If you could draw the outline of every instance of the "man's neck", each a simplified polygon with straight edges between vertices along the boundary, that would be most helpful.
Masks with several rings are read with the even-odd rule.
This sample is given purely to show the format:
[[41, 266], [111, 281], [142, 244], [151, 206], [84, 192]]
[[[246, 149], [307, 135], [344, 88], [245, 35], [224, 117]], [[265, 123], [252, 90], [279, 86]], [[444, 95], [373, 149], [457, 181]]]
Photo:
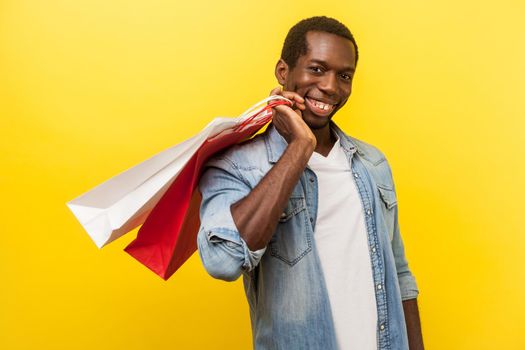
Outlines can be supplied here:
[[320, 129], [312, 130], [312, 132], [317, 139], [317, 143], [315, 151], [325, 157], [328, 155], [336, 141], [337, 141], [337, 137], [332, 133], [330, 125], [326, 125], [324, 128]]

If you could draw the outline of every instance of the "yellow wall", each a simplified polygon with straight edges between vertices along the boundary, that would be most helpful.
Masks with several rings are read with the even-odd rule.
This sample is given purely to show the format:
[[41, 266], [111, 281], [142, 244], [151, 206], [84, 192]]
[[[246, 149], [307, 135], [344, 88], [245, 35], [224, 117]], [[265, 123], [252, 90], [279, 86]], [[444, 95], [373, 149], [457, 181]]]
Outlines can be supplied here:
[[525, 199], [525, 104], [522, 99], [525, 83], [524, 2], [515, 0], [490, 2], [448, 0], [420, 1], [209, 1], [112, 1], [102, 0], [52, 1], [0, 1], [0, 115], [1, 119], [0, 226], [0, 349], [248, 349], [251, 343], [248, 311], [240, 280], [230, 284], [207, 277], [196, 254], [166, 283], [122, 251], [135, 232], [101, 250], [96, 248], [64, 203], [148, 157], [193, 135], [216, 115], [236, 115], [266, 95], [276, 85], [273, 68], [287, 29], [301, 18], [322, 13], [339, 18], [351, 28], [358, 41], [361, 56], [350, 102], [335, 119], [347, 132], [380, 147], [391, 161], [398, 190], [401, 224], [409, 260], [421, 290], [419, 301], [427, 349], [524, 349], [525, 277], [522, 260], [525, 240], [521, 209]]

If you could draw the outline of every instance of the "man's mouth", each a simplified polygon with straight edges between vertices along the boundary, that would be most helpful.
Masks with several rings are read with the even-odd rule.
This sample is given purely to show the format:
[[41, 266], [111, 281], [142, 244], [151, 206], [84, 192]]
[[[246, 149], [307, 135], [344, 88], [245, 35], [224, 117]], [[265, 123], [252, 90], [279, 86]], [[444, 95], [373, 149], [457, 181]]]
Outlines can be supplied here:
[[337, 104], [332, 104], [318, 100], [315, 99], [310, 97], [305, 97], [305, 100], [307, 105], [312, 112], [316, 115], [324, 117], [329, 116], [333, 111], [336, 105]]

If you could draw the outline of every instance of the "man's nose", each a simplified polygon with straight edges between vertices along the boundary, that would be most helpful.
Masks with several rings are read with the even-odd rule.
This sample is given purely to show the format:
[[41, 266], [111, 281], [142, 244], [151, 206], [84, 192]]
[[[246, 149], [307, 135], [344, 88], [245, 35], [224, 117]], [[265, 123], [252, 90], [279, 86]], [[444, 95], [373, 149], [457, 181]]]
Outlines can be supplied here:
[[334, 72], [330, 72], [326, 74], [325, 74], [320, 82], [319, 87], [320, 91], [321, 90], [328, 95], [332, 95], [336, 94], [337, 90], [337, 77], [335, 73]]

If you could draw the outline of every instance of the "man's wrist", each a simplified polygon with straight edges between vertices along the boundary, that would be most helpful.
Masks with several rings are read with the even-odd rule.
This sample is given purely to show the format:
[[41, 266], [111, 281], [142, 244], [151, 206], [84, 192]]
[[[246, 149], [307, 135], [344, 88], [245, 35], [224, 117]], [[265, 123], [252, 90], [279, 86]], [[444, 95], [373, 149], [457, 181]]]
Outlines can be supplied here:
[[293, 158], [299, 160], [306, 166], [307, 163], [315, 149], [315, 144], [308, 140], [296, 139], [289, 143], [285, 153], [291, 153], [293, 156]]

